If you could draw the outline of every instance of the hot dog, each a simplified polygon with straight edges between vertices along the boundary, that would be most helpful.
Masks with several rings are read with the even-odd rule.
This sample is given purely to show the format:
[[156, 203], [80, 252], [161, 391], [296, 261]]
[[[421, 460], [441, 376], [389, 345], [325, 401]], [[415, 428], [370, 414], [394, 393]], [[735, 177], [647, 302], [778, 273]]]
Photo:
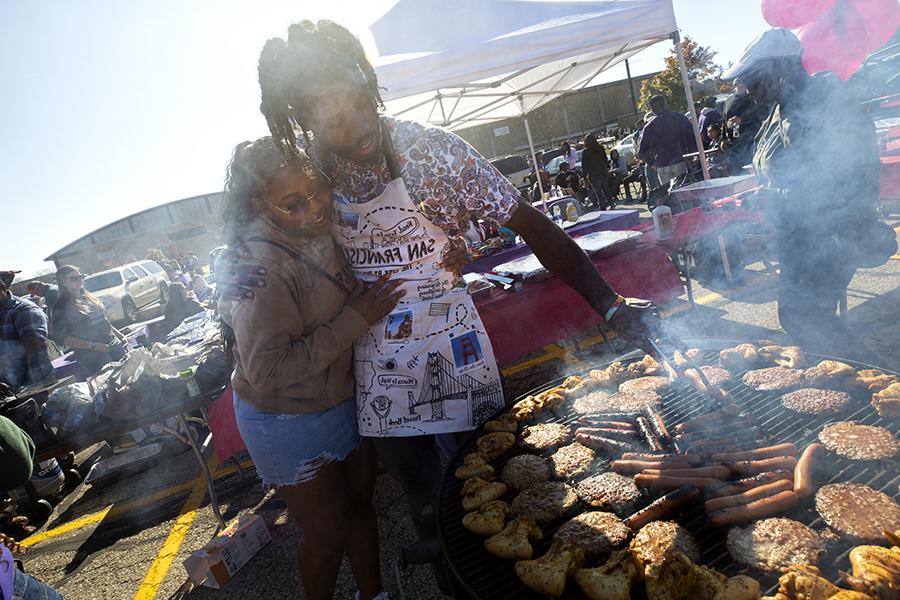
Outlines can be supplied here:
[[662, 444], [651, 427], [650, 423], [643, 415], [636, 418], [638, 429], [649, 447], [651, 451], [657, 451], [661, 452], [663, 448]]
[[709, 515], [709, 523], [714, 526], [722, 526], [735, 523], [751, 521], [788, 511], [800, 504], [800, 497], [792, 491], [784, 491], [774, 495], [744, 505], [723, 509]]
[[752, 475], [768, 471], [779, 470], [777, 469], [793, 470], [797, 463], [797, 459], [789, 456], [781, 456], [766, 459], [754, 460], [731, 462], [726, 464], [735, 475]]
[[671, 490], [686, 486], [704, 488], [720, 484], [722, 480], [706, 477], [680, 477], [640, 473], [634, 476], [634, 483], [639, 487], [656, 490]]
[[611, 469], [617, 473], [626, 474], [633, 474], [648, 470], [686, 469], [691, 467], [690, 463], [684, 462], [681, 463], [672, 461], [666, 462], [643, 461], [629, 460], [616, 460], [611, 462]]
[[580, 433], [597, 436], [604, 437], [621, 441], [630, 441], [635, 439], [638, 432], [635, 430], [627, 430], [596, 427], [581, 427], [576, 430], [576, 435]]
[[771, 483], [781, 480], [793, 480], [793, 473], [786, 470], [779, 470], [762, 473], [723, 484], [706, 490], [707, 497], [716, 497], [729, 496], [739, 494], [750, 489]]
[[652, 406], [648, 405], [644, 407], [644, 412], [653, 430], [663, 445], [668, 446], [671, 441], [671, 436], [662, 417], [659, 412], [655, 410]]
[[634, 431], [638, 428], [631, 422], [607, 420], [595, 420], [588, 419], [579, 421], [587, 427], [591, 427], [623, 430], [630, 431]]
[[633, 514], [625, 520], [625, 524], [634, 530], [640, 529], [644, 525], [652, 521], [661, 519], [681, 506], [694, 500], [700, 493], [697, 488], [689, 486], [684, 486], [659, 498], [643, 509]]
[[704, 458], [698, 455], [678, 454], [663, 454], [641, 453], [624, 453], [621, 458], [624, 460], [631, 460], [653, 462], [667, 462], [682, 463], [686, 462], [693, 465], [697, 464], [701, 464], [705, 462]]
[[706, 477], [723, 480], [729, 478], [731, 474], [731, 470], [723, 465], [714, 465], [702, 467], [680, 468], [674, 468], [670, 465], [661, 469], [644, 469], [641, 473], [649, 475], [660, 475], [678, 477]]
[[742, 452], [721, 453], [713, 454], [709, 459], [722, 462], [731, 462], [747, 460], [754, 460], [770, 458], [781, 456], [796, 456], [798, 451], [796, 445], [792, 443], [785, 443], [772, 446], [763, 447], [748, 451]]
[[759, 486], [738, 494], [710, 499], [704, 503], [704, 508], [709, 514], [719, 510], [748, 504], [754, 501], [769, 497], [781, 492], [793, 489], [793, 482], [789, 480], [780, 480], [775, 482]]
[[818, 443], [812, 443], [806, 447], [797, 462], [794, 472], [793, 489], [796, 494], [801, 497], [805, 497], [811, 494], [814, 486], [812, 471], [814, 464], [824, 447]]
[[634, 448], [632, 444], [588, 433], [576, 431], [575, 437], [576, 441], [590, 448], [616, 454], [627, 451], [632, 451]]

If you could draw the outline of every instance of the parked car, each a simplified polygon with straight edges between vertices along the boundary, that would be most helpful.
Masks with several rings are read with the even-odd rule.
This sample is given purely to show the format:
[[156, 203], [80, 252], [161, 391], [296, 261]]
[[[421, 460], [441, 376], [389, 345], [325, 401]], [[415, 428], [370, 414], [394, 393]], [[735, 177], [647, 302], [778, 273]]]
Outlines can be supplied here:
[[505, 157], [497, 158], [490, 160], [490, 163], [517, 187], [520, 189], [528, 187], [527, 176], [532, 172], [528, 162], [522, 156], [516, 155], [510, 155]]
[[[551, 176], [555, 176], [560, 171], [559, 166], [565, 158], [563, 155], [559, 155], [551, 160], [548, 164], [547, 168], [548, 172]], [[580, 173], [582, 164], [582, 156], [583, 150], [577, 150], [577, 161], [574, 167], [574, 170]]]
[[111, 269], [92, 274], [85, 279], [84, 287], [102, 302], [111, 321], [132, 323], [138, 320], [140, 311], [154, 304], [167, 304], [169, 279], [162, 267], [154, 261], [145, 260], [127, 264]]
[[638, 132], [635, 132], [619, 141], [612, 149], [618, 150], [620, 156], [624, 157], [627, 165], [630, 169], [637, 161]]

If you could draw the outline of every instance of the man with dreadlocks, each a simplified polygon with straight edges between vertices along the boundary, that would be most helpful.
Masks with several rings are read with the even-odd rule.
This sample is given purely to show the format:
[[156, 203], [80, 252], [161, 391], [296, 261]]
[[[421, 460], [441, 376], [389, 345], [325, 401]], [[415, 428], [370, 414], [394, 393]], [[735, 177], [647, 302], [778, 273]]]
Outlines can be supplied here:
[[[259, 74], [262, 96], [261, 108], [273, 137], [288, 158], [304, 148], [330, 180], [333, 191], [333, 235], [344, 250], [358, 279], [373, 283], [386, 274], [403, 281], [404, 297], [393, 313], [374, 326], [355, 345], [357, 409], [361, 435], [373, 437], [384, 464], [404, 488], [420, 536], [434, 531], [428, 521], [440, 481], [440, 463], [434, 435], [471, 430], [504, 404], [499, 371], [482, 322], [457, 272], [462, 264], [450, 265], [458, 242], [473, 216], [521, 234], [545, 267], [577, 291], [619, 332], [641, 336], [651, 333], [659, 317], [654, 306], [647, 302], [620, 297], [603, 279], [587, 256], [566, 233], [521, 198], [516, 188], [461, 138], [440, 128], [388, 117], [378, 111], [383, 107], [375, 72], [358, 40], [343, 27], [325, 20], [314, 23], [306, 21], [290, 26], [287, 39], [269, 39], [260, 55]], [[233, 295], [252, 296], [253, 288], [267, 285], [265, 270], [236, 269], [233, 262], [217, 277]]]

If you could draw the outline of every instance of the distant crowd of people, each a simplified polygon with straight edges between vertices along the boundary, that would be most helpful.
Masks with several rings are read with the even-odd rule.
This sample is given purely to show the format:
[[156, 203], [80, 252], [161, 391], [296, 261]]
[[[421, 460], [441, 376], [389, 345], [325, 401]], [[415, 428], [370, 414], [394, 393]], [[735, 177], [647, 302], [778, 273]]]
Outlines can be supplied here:
[[[26, 294], [21, 297], [12, 294], [10, 288], [18, 271], [0, 271], [0, 383], [11, 390], [52, 381], [51, 358], [59, 355], [62, 349], [68, 349], [86, 375], [96, 374], [107, 364], [125, 357], [127, 343], [126, 337], [111, 321], [106, 306], [84, 286], [85, 276], [79, 267], [65, 265], [56, 270], [55, 285], [33, 280], [26, 286]], [[175, 269], [175, 261], [160, 261], [172, 281], [166, 288], [164, 318], [151, 329], [151, 341], [161, 341], [187, 318], [203, 311], [205, 304], [213, 304], [216, 299], [215, 288], [207, 282], [198, 258], [192, 254]]]

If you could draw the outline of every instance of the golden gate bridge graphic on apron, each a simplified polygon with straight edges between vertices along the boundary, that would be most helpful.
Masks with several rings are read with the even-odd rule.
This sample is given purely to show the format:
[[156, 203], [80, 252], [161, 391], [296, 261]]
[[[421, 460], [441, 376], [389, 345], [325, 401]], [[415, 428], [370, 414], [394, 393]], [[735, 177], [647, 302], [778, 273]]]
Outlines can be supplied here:
[[401, 178], [394, 178], [379, 197], [366, 202], [350, 203], [335, 193], [335, 233], [358, 279], [370, 282], [385, 274], [405, 281], [400, 287], [407, 293], [391, 314], [370, 328], [354, 345], [359, 432], [365, 436], [385, 437], [446, 433], [473, 429], [504, 406], [503, 392], [493, 350], [475, 306], [459, 278], [441, 267], [442, 252], [451, 243], [445, 232], [426, 219], [409, 196]]

